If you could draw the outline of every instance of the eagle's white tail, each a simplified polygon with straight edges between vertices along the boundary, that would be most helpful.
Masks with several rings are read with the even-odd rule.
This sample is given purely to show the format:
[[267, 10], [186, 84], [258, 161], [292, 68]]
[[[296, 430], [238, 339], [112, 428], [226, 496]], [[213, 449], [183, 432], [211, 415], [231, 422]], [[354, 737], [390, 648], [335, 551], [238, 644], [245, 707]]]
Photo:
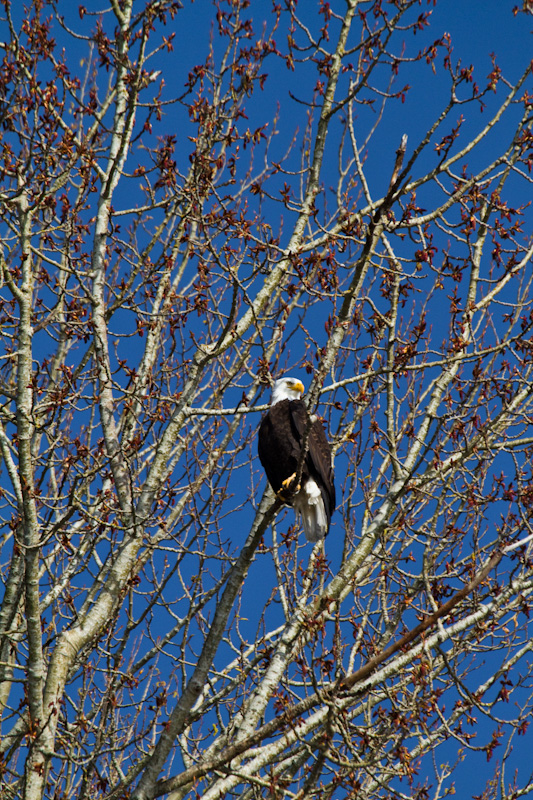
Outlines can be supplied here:
[[321, 493], [319, 487], [313, 479], [309, 478], [301, 489], [292, 501], [297, 517], [301, 519], [303, 527], [307, 540], [311, 542], [316, 542], [323, 539], [327, 532], [328, 524], [327, 517]]

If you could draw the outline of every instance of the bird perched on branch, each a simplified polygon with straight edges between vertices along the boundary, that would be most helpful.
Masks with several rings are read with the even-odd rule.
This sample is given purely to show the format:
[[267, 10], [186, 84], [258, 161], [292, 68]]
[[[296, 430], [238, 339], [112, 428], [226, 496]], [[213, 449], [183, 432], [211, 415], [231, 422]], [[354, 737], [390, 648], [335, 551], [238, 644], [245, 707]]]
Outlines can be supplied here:
[[301, 519], [306, 537], [310, 542], [317, 542], [328, 534], [332, 514], [335, 508], [335, 491], [331, 449], [321, 422], [309, 414], [302, 397], [304, 386], [297, 378], [283, 377], [274, 383], [271, 406], [261, 421], [258, 436], [258, 453], [269, 482], [277, 496], [285, 503], [295, 508], [297, 518]]

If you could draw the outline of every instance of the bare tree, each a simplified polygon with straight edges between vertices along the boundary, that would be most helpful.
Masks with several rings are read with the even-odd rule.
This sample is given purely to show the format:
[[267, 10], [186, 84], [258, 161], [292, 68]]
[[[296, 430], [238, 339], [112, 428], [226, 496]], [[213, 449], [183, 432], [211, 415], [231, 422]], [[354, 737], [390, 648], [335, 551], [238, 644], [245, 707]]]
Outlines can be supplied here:
[[[114, 0], [82, 6], [33, 0], [27, 13], [3, 0], [0, 91], [1, 151], [0, 428], [3, 598], [0, 613], [1, 779], [5, 798], [185, 798], [440, 798], [470, 771], [469, 785], [482, 797], [518, 798], [533, 791], [527, 729], [533, 717], [530, 618], [532, 563], [528, 541], [533, 510], [531, 213], [532, 115], [530, 62], [525, 54], [522, 75], [505, 76], [495, 61], [486, 81], [458, 62], [449, 36], [431, 27], [431, 10], [414, 0], [252, 4], [245, 0], [185, 5], [177, 0]], [[307, 405], [325, 419], [334, 451], [339, 502], [329, 539], [311, 550], [287, 510], [267, 487], [255, 453], [255, 433], [275, 375], [308, 376]], [[415, 118], [407, 139], [395, 120], [411, 101], [409, 86], [429, 80], [442, 103], [428, 128]], [[206, 30], [206, 8], [212, 17], [211, 36], [193, 64], [179, 52]]]

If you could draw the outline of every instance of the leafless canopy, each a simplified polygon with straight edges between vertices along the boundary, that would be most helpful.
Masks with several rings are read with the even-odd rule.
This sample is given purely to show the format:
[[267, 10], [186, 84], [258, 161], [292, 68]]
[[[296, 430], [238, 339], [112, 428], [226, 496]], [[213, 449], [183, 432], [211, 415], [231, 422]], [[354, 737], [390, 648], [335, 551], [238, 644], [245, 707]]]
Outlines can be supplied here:
[[[439, 798], [448, 795], [517, 798], [533, 791], [528, 727], [532, 719], [533, 672], [528, 624], [533, 584], [529, 543], [505, 550], [531, 533], [533, 308], [531, 254], [532, 81], [526, 47], [521, 72], [505, 74], [494, 57], [489, 75], [459, 61], [451, 39], [431, 17], [435, 5], [412, 0], [281, 2], [154, 0], [27, 1], [29, 8], [3, 0], [0, 45], [0, 338], [0, 496], [3, 597], [0, 612], [0, 782], [6, 799], [225, 798]], [[255, 434], [274, 377], [284, 372], [306, 380], [308, 406], [324, 418], [334, 450], [339, 503], [325, 547], [310, 549], [294, 524], [294, 515], [270, 494], [256, 456]], [[516, 30], [527, 21], [527, 3], [514, 11]], [[513, 24], [511, 10], [502, 2], [502, 24]]]

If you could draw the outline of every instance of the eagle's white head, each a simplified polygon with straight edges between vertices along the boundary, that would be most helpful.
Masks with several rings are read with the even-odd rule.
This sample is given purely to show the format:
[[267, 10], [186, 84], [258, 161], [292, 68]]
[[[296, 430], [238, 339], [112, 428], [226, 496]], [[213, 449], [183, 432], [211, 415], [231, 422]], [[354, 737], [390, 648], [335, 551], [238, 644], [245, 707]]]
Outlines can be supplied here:
[[272, 394], [272, 405], [285, 399], [294, 400], [300, 400], [305, 390], [304, 386], [300, 380], [290, 377], [284, 377], [277, 380], [274, 384]]

